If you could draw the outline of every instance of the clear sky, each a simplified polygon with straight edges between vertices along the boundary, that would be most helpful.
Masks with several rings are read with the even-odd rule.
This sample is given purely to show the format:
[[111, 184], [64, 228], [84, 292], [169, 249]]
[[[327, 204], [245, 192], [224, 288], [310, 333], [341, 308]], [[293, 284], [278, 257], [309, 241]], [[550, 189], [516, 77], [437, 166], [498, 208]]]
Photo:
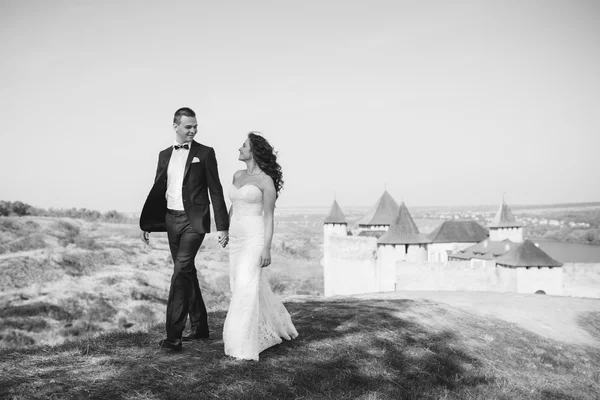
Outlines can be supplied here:
[[504, 191], [509, 204], [600, 201], [600, 1], [404, 1], [400, 0], [206, 1], [55, 1], [1, 0], [0, 5], [0, 199], [24, 201], [39, 207], [83, 207], [101, 210], [140, 211], [154, 177], [158, 152], [173, 142], [172, 115], [177, 108], [188, 105], [198, 113], [200, 131], [196, 140], [215, 148], [224, 187], [230, 185], [233, 172], [245, 166], [237, 160], [238, 150], [249, 130], [260, 130], [278, 151], [286, 185], [278, 203], [283, 206], [330, 206], [335, 192], [341, 207], [373, 205], [386, 185], [390, 194], [410, 206], [498, 204]]

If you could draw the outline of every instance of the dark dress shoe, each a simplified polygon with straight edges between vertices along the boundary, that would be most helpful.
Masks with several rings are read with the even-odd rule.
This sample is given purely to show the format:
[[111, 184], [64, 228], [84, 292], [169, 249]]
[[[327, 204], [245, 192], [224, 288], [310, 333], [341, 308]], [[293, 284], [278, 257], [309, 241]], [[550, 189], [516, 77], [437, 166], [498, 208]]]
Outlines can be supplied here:
[[195, 334], [191, 334], [189, 335], [183, 336], [181, 340], [185, 342], [190, 341], [205, 340], [210, 339], [210, 335], [203, 335]]
[[178, 339], [179, 340], [173, 341], [173, 342], [166, 339], [162, 339], [159, 343], [161, 349], [169, 349], [175, 351], [180, 351], [182, 348], [182, 341]]

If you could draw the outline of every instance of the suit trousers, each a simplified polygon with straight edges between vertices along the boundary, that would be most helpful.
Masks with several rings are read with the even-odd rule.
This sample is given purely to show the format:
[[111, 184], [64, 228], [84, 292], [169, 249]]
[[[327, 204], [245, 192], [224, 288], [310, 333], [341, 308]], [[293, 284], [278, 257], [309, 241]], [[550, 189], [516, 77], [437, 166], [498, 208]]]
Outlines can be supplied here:
[[174, 263], [174, 269], [171, 281], [166, 314], [166, 331], [168, 341], [174, 341], [181, 338], [186, 325], [187, 317], [189, 312], [192, 333], [202, 337], [209, 337], [209, 331], [207, 317], [207, 312], [200, 289], [194, 260], [201, 245], [205, 235], [196, 233], [193, 229], [184, 211], [174, 211], [168, 210], [165, 219], [170, 250]]

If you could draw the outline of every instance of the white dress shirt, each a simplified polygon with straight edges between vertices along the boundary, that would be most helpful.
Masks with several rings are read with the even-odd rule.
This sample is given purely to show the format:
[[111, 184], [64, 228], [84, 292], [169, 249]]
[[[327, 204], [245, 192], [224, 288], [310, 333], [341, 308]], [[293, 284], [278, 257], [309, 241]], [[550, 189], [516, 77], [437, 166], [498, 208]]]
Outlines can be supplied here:
[[[174, 210], [184, 210], [182, 195], [182, 191], [185, 166], [189, 153], [189, 149], [181, 148], [177, 150], [173, 149], [171, 157], [168, 165], [167, 176], [167, 190], [166, 192], [167, 208]], [[180, 145], [179, 143], [175, 142], [174, 145]], [[191, 148], [191, 143], [187, 143], [190, 148]]]

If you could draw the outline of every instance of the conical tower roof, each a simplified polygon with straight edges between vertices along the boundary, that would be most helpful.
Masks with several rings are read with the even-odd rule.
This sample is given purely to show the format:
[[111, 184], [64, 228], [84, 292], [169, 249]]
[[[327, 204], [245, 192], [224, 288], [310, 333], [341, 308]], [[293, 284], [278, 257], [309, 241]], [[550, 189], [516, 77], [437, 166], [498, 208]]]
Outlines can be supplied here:
[[386, 233], [378, 239], [378, 244], [409, 244], [428, 243], [429, 241], [425, 235], [420, 234], [418, 228], [403, 201], [399, 208], [397, 216]]
[[488, 234], [487, 230], [475, 221], [445, 221], [432, 232], [428, 236], [432, 243], [448, 243], [469, 242], [478, 243], [487, 238]]
[[503, 202], [495, 216], [494, 220], [492, 222], [488, 227], [491, 228], [499, 228], [520, 227], [524, 226], [521, 223], [517, 222], [515, 218], [507, 204], [503, 201]]
[[396, 202], [386, 190], [378, 200], [374, 207], [362, 219], [358, 221], [358, 226], [373, 225], [391, 225], [398, 213], [399, 207]]
[[325, 224], [347, 224], [347, 222], [346, 218], [338, 204], [336, 200], [335, 199], [330, 210], [329, 214], [324, 221]]
[[496, 263], [503, 266], [514, 267], [562, 267], [561, 263], [555, 260], [529, 240], [525, 240], [524, 242], [496, 259]]

